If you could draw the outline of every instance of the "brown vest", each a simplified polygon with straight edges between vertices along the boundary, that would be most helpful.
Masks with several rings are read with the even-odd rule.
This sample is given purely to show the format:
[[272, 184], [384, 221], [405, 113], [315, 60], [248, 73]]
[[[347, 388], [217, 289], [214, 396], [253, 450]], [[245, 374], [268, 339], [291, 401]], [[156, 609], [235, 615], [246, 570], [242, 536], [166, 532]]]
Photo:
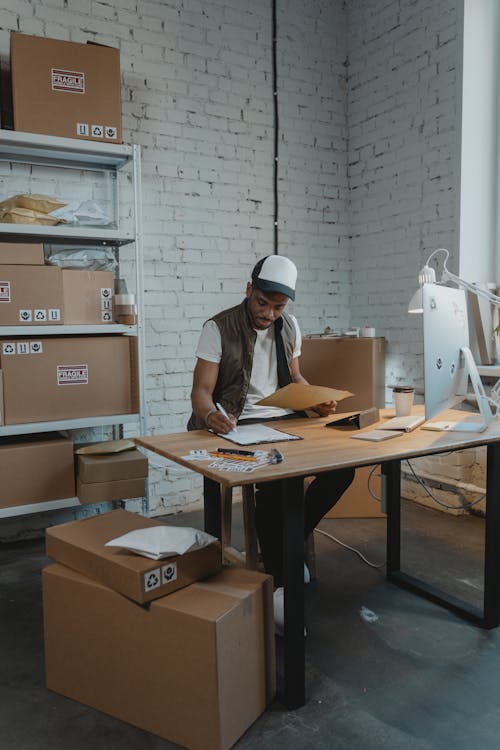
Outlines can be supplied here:
[[[220, 313], [211, 318], [217, 325], [221, 334], [222, 354], [217, 381], [213, 393], [214, 403], [219, 402], [230, 413], [238, 418], [243, 409], [250, 381], [256, 336], [256, 332], [252, 326], [245, 299], [241, 304]], [[275, 322], [275, 337], [281, 336], [284, 347], [284, 362], [278, 361], [278, 381], [280, 388], [291, 381], [290, 368], [296, 341], [296, 331], [294, 323], [285, 312]], [[187, 426], [187, 430], [202, 429], [206, 427], [204, 421], [192, 414]], [[277, 360], [280, 360], [280, 347], [277, 341]]]

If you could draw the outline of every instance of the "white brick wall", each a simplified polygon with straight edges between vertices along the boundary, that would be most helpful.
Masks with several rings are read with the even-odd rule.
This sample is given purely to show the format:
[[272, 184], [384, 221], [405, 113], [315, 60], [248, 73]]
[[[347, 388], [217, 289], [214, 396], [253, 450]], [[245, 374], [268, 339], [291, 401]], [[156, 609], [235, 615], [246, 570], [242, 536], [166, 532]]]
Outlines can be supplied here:
[[405, 381], [422, 386], [421, 354], [422, 348], [421, 317], [407, 315], [407, 305], [417, 285], [418, 272], [433, 248], [448, 247], [453, 259], [457, 243], [455, 234], [459, 172], [459, 133], [457, 127], [460, 82], [459, 67], [460, 46], [456, 3], [452, 0], [441, 2], [405, 0], [360, 0], [348, 4], [349, 54], [348, 92], [349, 166], [353, 277], [353, 324], [372, 324], [388, 341], [387, 383]]
[[[305, 332], [372, 323], [389, 340], [388, 383], [403, 379], [420, 383], [421, 324], [405, 314], [419, 269], [430, 251], [439, 245], [454, 247], [457, 134], [456, 124], [458, 40], [454, 0], [351, 0], [278, 0], [278, 82], [280, 117], [279, 197], [280, 201], [280, 251], [293, 257], [299, 268], [298, 296], [294, 308]], [[273, 252], [273, 110], [271, 52], [271, 3], [267, 0], [55, 0], [4, 0], [0, 14], [0, 62], [4, 76], [7, 68], [10, 30], [80, 41], [93, 40], [121, 48], [124, 140], [142, 145], [143, 172], [147, 369], [146, 391], [151, 432], [183, 431], [188, 416], [193, 354], [202, 322], [210, 315], [241, 300], [250, 269], [258, 258]], [[179, 467], [167, 465], [155, 458], [151, 486], [152, 504], [160, 513], [200, 499], [200, 481]]]

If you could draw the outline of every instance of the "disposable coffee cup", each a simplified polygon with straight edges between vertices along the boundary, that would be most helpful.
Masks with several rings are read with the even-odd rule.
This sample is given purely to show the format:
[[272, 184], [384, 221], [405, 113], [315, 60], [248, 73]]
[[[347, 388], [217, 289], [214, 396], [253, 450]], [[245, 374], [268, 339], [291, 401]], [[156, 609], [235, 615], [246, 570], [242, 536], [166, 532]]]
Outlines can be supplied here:
[[412, 387], [402, 386], [393, 387], [393, 397], [395, 409], [395, 413], [397, 417], [409, 416], [411, 413], [414, 397], [414, 390]]
[[376, 335], [375, 329], [376, 328], [367, 326], [362, 328], [361, 329], [360, 335], [363, 337], [375, 337]]

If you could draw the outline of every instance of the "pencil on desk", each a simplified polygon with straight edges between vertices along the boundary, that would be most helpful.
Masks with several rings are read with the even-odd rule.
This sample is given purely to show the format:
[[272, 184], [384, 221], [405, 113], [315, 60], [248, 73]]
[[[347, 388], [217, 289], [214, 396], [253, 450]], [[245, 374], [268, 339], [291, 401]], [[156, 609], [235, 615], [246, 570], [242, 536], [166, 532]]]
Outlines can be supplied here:
[[229, 459], [235, 461], [244, 461], [257, 462], [257, 458], [253, 456], [238, 455], [233, 453], [229, 453], [215, 452], [209, 451], [210, 455], [216, 458], [220, 458]]

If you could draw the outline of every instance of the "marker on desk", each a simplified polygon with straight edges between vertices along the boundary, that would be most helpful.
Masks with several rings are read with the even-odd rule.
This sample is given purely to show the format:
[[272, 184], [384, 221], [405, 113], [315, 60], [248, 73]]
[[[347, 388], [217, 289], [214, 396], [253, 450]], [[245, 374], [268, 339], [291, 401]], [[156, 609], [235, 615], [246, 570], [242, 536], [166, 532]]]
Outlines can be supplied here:
[[[216, 402], [216, 407], [225, 418], [229, 421], [231, 421], [229, 416], [225, 410], [220, 403]], [[237, 429], [236, 426], [232, 429], [236, 430]]]
[[218, 448], [215, 452], [222, 454], [232, 454], [240, 456], [250, 456], [254, 457], [255, 453], [252, 451], [241, 450], [237, 449], [225, 448]]

